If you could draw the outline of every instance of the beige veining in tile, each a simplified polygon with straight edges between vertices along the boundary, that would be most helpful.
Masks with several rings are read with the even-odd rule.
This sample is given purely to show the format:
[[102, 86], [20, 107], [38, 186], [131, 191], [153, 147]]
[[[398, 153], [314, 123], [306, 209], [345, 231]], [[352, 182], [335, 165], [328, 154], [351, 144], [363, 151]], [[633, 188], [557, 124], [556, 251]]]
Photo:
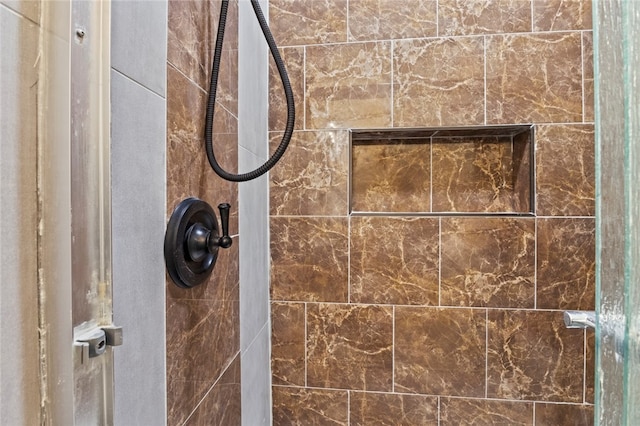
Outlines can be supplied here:
[[372, 42], [347, 44], [308, 46], [306, 52], [306, 129], [313, 129], [363, 127], [388, 127], [391, 123], [391, 71], [390, 42]]
[[350, 0], [348, 5], [349, 17], [349, 41], [361, 41], [395, 39], [432, 37], [437, 35], [437, 0]]
[[527, 32], [531, 30], [531, 2], [527, 0], [438, 0], [439, 36], [446, 36], [480, 34], [505, 33]]
[[469, 37], [467, 38], [444, 38], [397, 41], [394, 45], [394, 74], [393, 78], [394, 92], [394, 127], [423, 126], [452, 126], [482, 124], [484, 120], [484, 45], [482, 37]]
[[578, 31], [564, 33], [541, 33], [533, 35], [500, 35], [487, 37], [486, 93], [487, 123], [495, 124], [504, 123], [513, 123], [582, 122], [582, 67], [581, 35]]

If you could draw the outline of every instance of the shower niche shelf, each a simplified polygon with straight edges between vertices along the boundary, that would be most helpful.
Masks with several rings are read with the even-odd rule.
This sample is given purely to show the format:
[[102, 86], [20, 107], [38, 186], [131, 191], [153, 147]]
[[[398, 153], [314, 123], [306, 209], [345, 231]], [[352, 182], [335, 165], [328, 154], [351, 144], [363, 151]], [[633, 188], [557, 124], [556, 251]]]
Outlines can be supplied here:
[[534, 214], [534, 141], [535, 133], [533, 125], [515, 125], [511, 126], [495, 126], [407, 129], [351, 130], [349, 206], [352, 215], [501, 215], [526, 216]]

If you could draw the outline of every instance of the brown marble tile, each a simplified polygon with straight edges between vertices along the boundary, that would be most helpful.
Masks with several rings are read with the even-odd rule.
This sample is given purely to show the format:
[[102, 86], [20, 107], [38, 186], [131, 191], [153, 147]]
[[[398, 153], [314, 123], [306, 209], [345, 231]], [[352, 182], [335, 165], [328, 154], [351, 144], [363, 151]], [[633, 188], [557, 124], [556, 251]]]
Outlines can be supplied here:
[[[168, 384], [167, 403], [169, 411], [169, 419], [185, 419], [192, 412], [232, 359], [237, 356], [239, 349], [239, 308], [237, 298], [235, 301], [219, 302], [188, 300], [167, 300], [167, 370]], [[178, 422], [168, 422], [172, 424], [181, 424]]]
[[455, 306], [476, 306], [533, 308], [535, 291], [534, 283], [535, 263], [535, 221], [530, 218], [443, 218], [441, 236], [441, 304]]
[[182, 199], [192, 196], [203, 195], [192, 192], [199, 187], [199, 181], [205, 170], [202, 136], [204, 129], [202, 119], [205, 110], [206, 100], [205, 94], [194, 84], [187, 79], [170, 64], [167, 68], [167, 211], [169, 215]]
[[442, 398], [440, 406], [440, 426], [484, 425], [503, 426], [533, 426], [533, 403], [527, 402], [501, 401], [480, 399]]
[[[168, 62], [186, 76], [207, 93], [210, 86], [210, 78], [220, 5], [219, 0], [213, 1], [171, 0], [168, 4], [168, 45], [167, 56]], [[238, 18], [237, 1], [230, 2], [217, 91], [217, 100], [237, 117], [237, 22]]]
[[438, 5], [439, 27], [439, 36], [445, 36], [479, 34], [527, 32], [531, 30], [531, 5], [530, 0], [439, 0]]
[[226, 425], [225, 426], [241, 425], [241, 377], [240, 356], [238, 354], [214, 386], [209, 390], [197, 408], [184, 424], [186, 426]]
[[308, 386], [317, 387], [380, 391], [391, 391], [393, 371], [392, 350], [393, 343], [392, 332], [393, 325], [392, 308], [380, 306], [362, 306], [339, 304], [307, 304], [307, 378]]
[[[237, 193], [237, 188], [217, 177], [210, 168], [204, 149], [204, 114], [206, 102], [206, 94], [172, 66], [168, 66], [167, 114], [167, 205], [169, 215], [182, 199], [192, 196], [201, 198], [215, 206], [222, 201], [205, 199], [214, 194], [224, 194], [228, 196]], [[214, 122], [214, 151], [219, 163], [226, 169], [232, 172], [237, 170], [237, 120], [222, 108], [218, 108]]]
[[305, 347], [306, 323], [305, 305], [301, 303], [281, 303], [273, 302], [271, 306], [271, 322], [272, 332], [271, 337], [272, 351], [271, 356], [272, 380], [274, 385], [293, 385], [304, 386], [306, 379], [305, 375], [306, 351]]
[[336, 390], [308, 389], [291, 387], [273, 386], [273, 424], [278, 425], [325, 426], [323, 425], [348, 426], [348, 392]]
[[439, 221], [435, 218], [351, 217], [351, 261], [350, 266], [351, 302], [358, 303], [438, 305]]
[[172, 379], [193, 380], [207, 383], [211, 386], [222, 370], [232, 359], [239, 350], [239, 309], [238, 298], [227, 301], [167, 300], [167, 373]]
[[592, 0], [533, 0], [533, 31], [555, 31], [578, 30], [587, 30], [592, 28]]
[[[313, 215], [346, 216], [348, 212], [347, 189], [348, 182], [349, 136], [347, 131], [321, 131], [315, 132], [295, 131], [286, 153], [281, 160], [270, 172], [270, 205], [271, 215]], [[280, 143], [283, 134], [277, 132], [271, 136], [272, 152], [275, 150], [274, 146]]]
[[486, 56], [486, 97], [487, 123], [573, 122], [582, 121], [582, 76], [581, 35], [578, 31], [565, 33], [543, 33], [524, 35], [499, 35], [487, 37]]
[[594, 407], [590, 405], [558, 404], [541, 403], [536, 402], [535, 407], [536, 419], [535, 426], [590, 426], [594, 424]]
[[544, 309], [550, 309], [595, 310], [595, 218], [589, 218], [552, 218], [546, 219], [538, 218], [537, 226], [537, 308]]
[[590, 31], [586, 31], [582, 33], [582, 46], [583, 68], [583, 77], [584, 103], [583, 120], [586, 122], [592, 122], [595, 120], [594, 113], [594, 107], [595, 103], [594, 94], [594, 63], [593, 40], [593, 33]]
[[393, 88], [394, 92], [393, 99], [394, 127], [415, 126], [449, 126], [483, 124], [484, 120], [484, 45], [482, 36], [468, 38], [444, 38], [400, 41], [395, 42], [393, 56], [394, 63]]
[[433, 169], [432, 188], [432, 211], [437, 212], [514, 212], [519, 202], [514, 186], [514, 157], [512, 138], [485, 138], [435, 139], [432, 148], [432, 165]]
[[319, 44], [347, 42], [347, 0], [318, 0], [310, 1], [288, 0], [269, 0], [269, 23], [277, 44], [282, 47], [296, 45]]
[[431, 148], [428, 140], [414, 142], [395, 139], [378, 143], [356, 144], [352, 146], [352, 183], [351, 207], [352, 211], [371, 212], [430, 212]]
[[569, 124], [565, 125], [541, 125], [536, 128], [536, 175], [537, 195], [536, 199], [538, 215], [575, 216], [593, 216], [595, 212], [595, 152], [594, 129], [592, 124]]
[[219, 16], [219, 6], [212, 2], [173, 0], [168, 0], [168, 39], [167, 58], [168, 62], [202, 88], [208, 90], [208, 78], [211, 65], [212, 53]]
[[565, 328], [561, 311], [511, 311], [489, 310], [488, 322], [487, 397], [492, 398], [571, 402], [581, 402], [583, 398], [583, 367], [584, 360], [583, 331]]
[[348, 292], [348, 227], [347, 218], [287, 217], [272, 217], [270, 222], [271, 230], [271, 300], [347, 302]]
[[485, 337], [486, 331], [485, 318], [486, 314], [484, 309], [468, 309], [408, 307], [395, 307], [395, 336], [394, 345], [395, 391], [436, 395], [485, 397], [485, 364], [486, 344]]
[[196, 388], [195, 381], [180, 380], [167, 377], [167, 425], [182, 425], [205, 394], [206, 389], [202, 389], [196, 394]]
[[350, 426], [382, 425], [395, 426], [438, 425], [438, 401], [436, 397], [416, 395], [350, 392]]
[[361, 41], [433, 37], [437, 35], [437, 0], [405, 0], [400, 2], [396, 0], [382, 0], [378, 1], [366, 0], [350, 0], [348, 4], [349, 20], [349, 41]]
[[586, 358], [585, 363], [585, 392], [584, 401], [587, 403], [594, 404], [595, 385], [596, 367], [595, 331], [587, 330], [586, 333], [586, 339], [585, 344], [586, 348], [585, 355]]
[[[237, 211], [237, 186], [222, 180], [211, 170], [204, 151], [202, 116], [206, 99], [202, 91], [194, 84], [171, 66], [168, 66], [167, 129], [167, 212], [168, 218], [179, 202], [188, 197], [197, 197], [207, 202], [214, 208], [221, 202], [229, 202], [232, 207], [230, 215], [230, 230], [232, 234], [238, 230]], [[238, 259], [238, 241], [230, 249], [221, 251], [210, 283], [188, 290], [177, 288], [171, 282], [168, 288], [168, 296], [175, 298], [205, 299], [218, 300], [225, 297], [220, 292], [236, 286], [239, 280]], [[215, 151], [219, 162], [230, 171], [237, 170], [237, 121], [231, 116], [227, 122], [222, 108], [214, 123], [215, 141]], [[220, 130], [228, 133], [220, 134]]]
[[[290, 48], [282, 48], [279, 50], [284, 63], [293, 93], [296, 115], [296, 119], [294, 125], [294, 129], [302, 129], [304, 126], [304, 115], [305, 111], [304, 96], [304, 47], [292, 47]], [[286, 127], [287, 116], [286, 99], [281, 79], [274, 61], [270, 55], [269, 68], [269, 110], [268, 114], [269, 126], [269, 131], [284, 131]]]
[[[387, 127], [391, 125], [391, 42], [371, 42], [330, 45], [310, 46], [306, 48], [306, 107], [305, 129], [313, 129], [356, 127]], [[315, 2], [305, 2], [305, 4], [321, 3]]]

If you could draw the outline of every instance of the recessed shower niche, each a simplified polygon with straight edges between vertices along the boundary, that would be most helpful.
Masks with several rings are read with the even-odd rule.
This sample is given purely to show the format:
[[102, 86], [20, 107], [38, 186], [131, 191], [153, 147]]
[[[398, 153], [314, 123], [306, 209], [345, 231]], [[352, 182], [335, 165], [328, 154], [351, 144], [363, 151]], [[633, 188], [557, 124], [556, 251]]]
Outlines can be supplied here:
[[397, 214], [428, 215], [456, 214], [463, 215], [532, 215], [534, 211], [534, 125], [510, 126], [367, 130], [351, 130], [350, 212], [355, 215]]

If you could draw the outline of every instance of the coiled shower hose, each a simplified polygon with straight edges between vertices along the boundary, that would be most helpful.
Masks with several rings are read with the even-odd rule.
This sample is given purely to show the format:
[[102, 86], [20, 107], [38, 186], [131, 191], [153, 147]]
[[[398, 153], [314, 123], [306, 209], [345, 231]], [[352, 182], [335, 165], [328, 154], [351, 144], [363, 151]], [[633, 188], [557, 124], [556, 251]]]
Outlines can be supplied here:
[[222, 0], [221, 5], [218, 29], [214, 53], [205, 124], [205, 148], [210, 165], [219, 176], [228, 181], [241, 182], [252, 180], [262, 175], [272, 168], [280, 159], [288, 147], [293, 131], [295, 119], [295, 108], [292, 90], [283, 60], [280, 55], [276, 44], [257, 0], [251, 0], [253, 9], [278, 70], [284, 89], [287, 105], [287, 120], [285, 130], [281, 142], [270, 158], [261, 166], [250, 172], [239, 174], [233, 174], [226, 171], [218, 164], [213, 151], [213, 119], [220, 64], [228, 7], [228, 0]]

